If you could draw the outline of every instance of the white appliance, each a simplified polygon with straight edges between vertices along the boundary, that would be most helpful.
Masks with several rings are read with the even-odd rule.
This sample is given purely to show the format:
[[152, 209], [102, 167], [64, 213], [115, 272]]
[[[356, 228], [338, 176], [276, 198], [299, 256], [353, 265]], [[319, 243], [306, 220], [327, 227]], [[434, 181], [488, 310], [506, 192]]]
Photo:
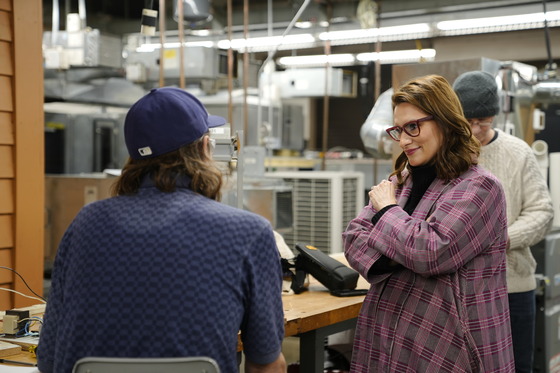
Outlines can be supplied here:
[[310, 244], [327, 253], [343, 252], [342, 241], [342, 233], [351, 219], [355, 218], [364, 206], [365, 193], [364, 188], [364, 176], [362, 172], [310, 171], [294, 171], [292, 172], [274, 172], [266, 173], [266, 178], [282, 178], [287, 185], [292, 187], [293, 213], [293, 225], [292, 230], [284, 234], [284, 238], [287, 244], [292, 248], [299, 242]]

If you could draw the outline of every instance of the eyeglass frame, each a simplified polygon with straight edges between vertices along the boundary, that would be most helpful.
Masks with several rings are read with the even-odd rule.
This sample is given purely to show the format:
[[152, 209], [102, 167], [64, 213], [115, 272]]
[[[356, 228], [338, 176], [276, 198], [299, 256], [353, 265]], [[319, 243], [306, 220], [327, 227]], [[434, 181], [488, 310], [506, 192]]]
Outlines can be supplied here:
[[487, 127], [492, 126], [494, 122], [494, 118], [488, 121], [481, 121], [478, 119], [474, 119], [468, 119], [467, 120], [471, 126], [477, 125], [480, 127]]
[[[395, 141], [400, 141], [400, 137], [403, 131], [409, 136], [412, 137], [416, 137], [420, 135], [420, 123], [425, 121], [434, 120], [434, 115], [430, 115], [425, 117], [414, 120], [407, 122], [401, 126], [394, 126], [386, 129], [386, 131], [390, 138], [394, 140]], [[414, 123], [418, 128], [418, 134], [414, 135], [408, 132], [406, 129], [407, 126]], [[398, 139], [395, 139], [391, 133], [391, 132], [395, 130], [399, 131], [398, 132]]]

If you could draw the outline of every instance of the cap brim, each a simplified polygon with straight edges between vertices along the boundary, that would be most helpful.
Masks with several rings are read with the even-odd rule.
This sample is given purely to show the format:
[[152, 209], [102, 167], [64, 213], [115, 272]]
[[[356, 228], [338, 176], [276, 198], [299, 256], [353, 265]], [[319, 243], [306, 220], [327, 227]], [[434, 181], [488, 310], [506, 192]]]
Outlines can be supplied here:
[[226, 124], [227, 122], [228, 121], [224, 118], [220, 116], [212, 115], [208, 115], [207, 123], [209, 128], [211, 128], [221, 126]]

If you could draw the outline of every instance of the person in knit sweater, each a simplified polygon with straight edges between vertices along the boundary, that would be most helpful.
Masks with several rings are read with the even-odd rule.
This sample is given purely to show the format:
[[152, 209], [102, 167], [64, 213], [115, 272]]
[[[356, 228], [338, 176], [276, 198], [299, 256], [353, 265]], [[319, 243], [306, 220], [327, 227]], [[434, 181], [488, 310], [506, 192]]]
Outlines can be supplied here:
[[508, 233], [509, 237], [507, 252], [507, 281], [516, 372], [532, 372], [536, 309], [535, 298], [536, 280], [534, 276], [536, 264], [529, 247], [543, 239], [550, 227], [553, 216], [552, 204], [546, 181], [539, 170], [537, 161], [530, 146], [523, 140], [493, 127], [494, 118], [500, 111], [497, 85], [492, 75], [482, 71], [470, 71], [459, 76], [455, 81], [453, 87], [461, 102], [465, 116], [471, 125], [473, 133], [482, 145], [478, 163], [494, 174], [501, 182], [505, 192], [507, 204]]

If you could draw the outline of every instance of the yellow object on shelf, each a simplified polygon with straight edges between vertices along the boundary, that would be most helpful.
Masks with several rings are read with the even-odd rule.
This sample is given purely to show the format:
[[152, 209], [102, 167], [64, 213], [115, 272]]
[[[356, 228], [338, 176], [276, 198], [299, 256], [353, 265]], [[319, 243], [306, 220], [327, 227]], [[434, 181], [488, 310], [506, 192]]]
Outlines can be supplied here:
[[299, 157], [274, 157], [270, 158], [265, 158], [265, 167], [284, 168], [305, 168], [307, 169], [314, 168], [316, 164], [319, 160], [303, 158]]

